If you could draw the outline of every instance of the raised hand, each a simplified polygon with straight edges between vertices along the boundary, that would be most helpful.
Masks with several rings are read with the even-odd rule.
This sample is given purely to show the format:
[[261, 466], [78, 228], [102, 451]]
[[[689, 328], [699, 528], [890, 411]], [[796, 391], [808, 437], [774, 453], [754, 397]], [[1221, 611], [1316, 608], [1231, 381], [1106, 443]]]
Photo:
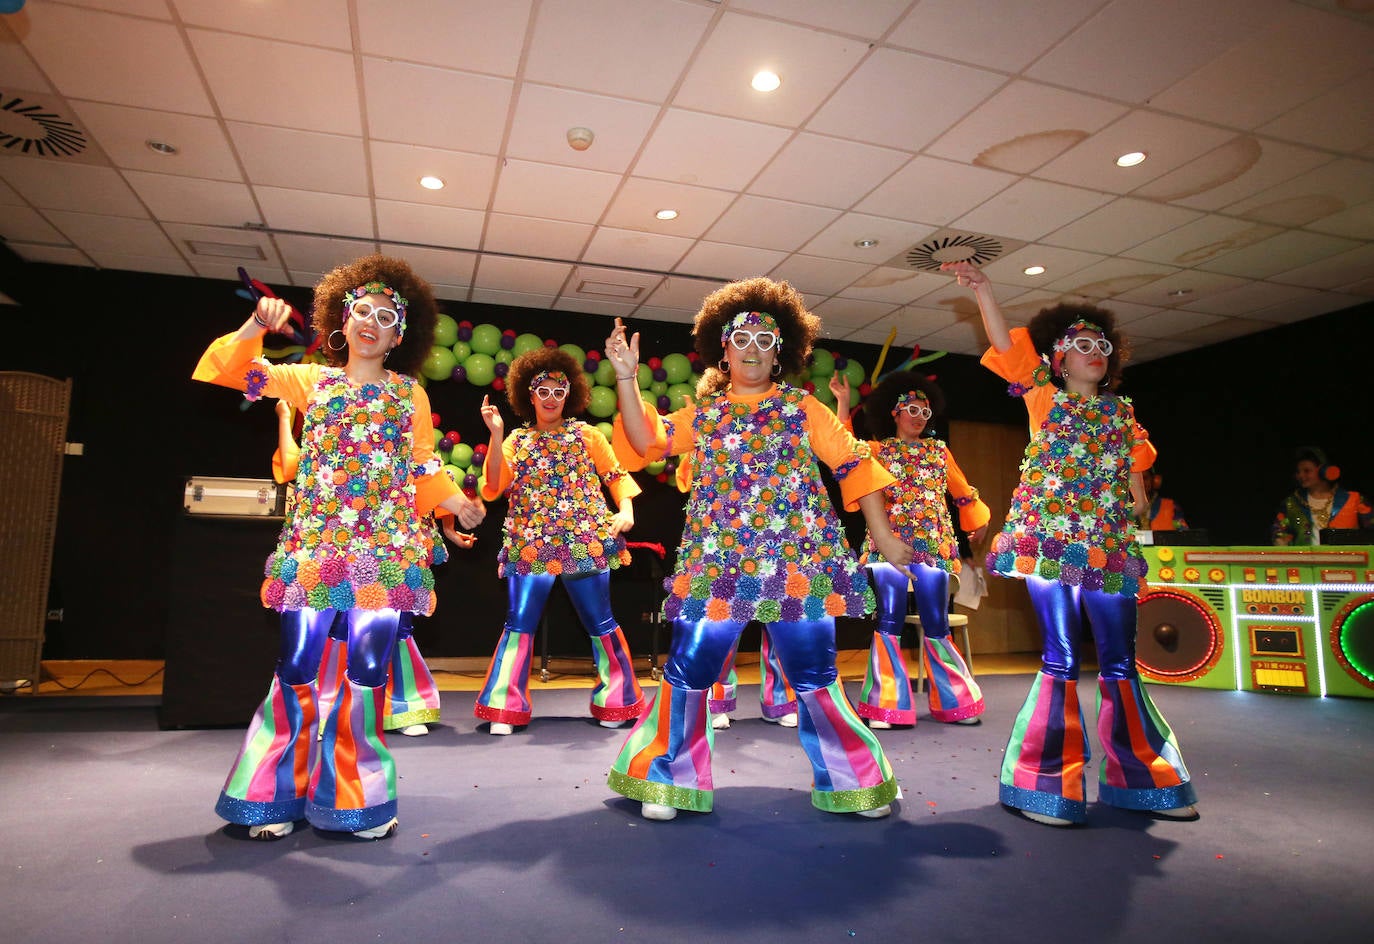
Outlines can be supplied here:
[[828, 383], [829, 390], [836, 399], [836, 414], [842, 421], [848, 418], [852, 396], [851, 386], [847, 375], [836, 372], [830, 376]]
[[253, 315], [255, 322], [265, 331], [280, 331], [286, 324], [290, 317], [292, 310], [291, 305], [283, 299], [264, 296], [258, 299]]
[[607, 341], [605, 351], [606, 356], [613, 364], [618, 380], [635, 376], [639, 364], [640, 336], [637, 332], [627, 339], [625, 327], [621, 318], [617, 317], [613, 331]]
[[489, 394], [483, 399], [480, 411], [483, 420], [490, 432], [495, 435], [504, 436], [504, 420], [498, 407], [489, 402]]
[[948, 272], [954, 275], [959, 285], [976, 290], [981, 286], [989, 284], [988, 278], [983, 274], [979, 268], [969, 261], [943, 262], [940, 267], [941, 271]]

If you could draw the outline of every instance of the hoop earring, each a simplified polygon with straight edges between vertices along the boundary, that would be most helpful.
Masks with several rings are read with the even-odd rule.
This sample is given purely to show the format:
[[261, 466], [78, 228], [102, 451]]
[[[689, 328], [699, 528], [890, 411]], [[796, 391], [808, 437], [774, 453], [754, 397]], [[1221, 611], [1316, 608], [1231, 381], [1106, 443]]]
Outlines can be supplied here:
[[722, 358], [718, 363], [718, 369], [723, 373], [728, 375], [730, 370], [728, 362], [726, 359]]
[[[347, 338], [340, 329], [336, 329], [328, 335], [327, 344], [330, 350], [335, 351], [343, 350], [347, 345]], [[339, 335], [344, 340], [336, 346], [334, 343], [334, 335]]]
[[780, 362], [775, 361], [775, 362], [770, 372], [773, 377], [779, 377], [782, 372], [782, 368]]

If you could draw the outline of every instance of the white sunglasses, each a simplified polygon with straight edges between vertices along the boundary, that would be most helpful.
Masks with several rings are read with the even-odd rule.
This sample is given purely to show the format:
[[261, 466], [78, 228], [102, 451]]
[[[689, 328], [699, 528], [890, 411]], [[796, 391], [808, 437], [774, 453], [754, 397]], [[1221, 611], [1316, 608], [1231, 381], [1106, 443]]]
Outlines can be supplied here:
[[910, 403], [903, 406], [897, 407], [897, 411], [904, 412], [909, 416], [915, 419], [921, 419], [926, 420], [930, 419], [933, 414], [929, 407], [916, 403]]
[[754, 332], [742, 328], [733, 330], [729, 336], [729, 343], [737, 350], [744, 351], [752, 344], [756, 344], [761, 353], [769, 351], [779, 344], [778, 335], [772, 331], [762, 330]]
[[1086, 336], [1077, 336], [1067, 342], [1065, 349], [1072, 348], [1081, 354], [1088, 355], [1096, 351], [1105, 356], [1110, 356], [1114, 349], [1112, 343], [1106, 338], [1094, 338]]
[[398, 323], [400, 316], [397, 310], [388, 307], [374, 306], [366, 302], [358, 301], [349, 307], [350, 316], [355, 320], [363, 322], [373, 318], [380, 329], [385, 329], [393, 327]]
[[556, 387], [539, 386], [533, 390], [536, 397], [542, 401], [547, 401], [551, 399], [557, 402], [561, 402], [565, 400], [569, 392], [569, 388], [560, 386]]

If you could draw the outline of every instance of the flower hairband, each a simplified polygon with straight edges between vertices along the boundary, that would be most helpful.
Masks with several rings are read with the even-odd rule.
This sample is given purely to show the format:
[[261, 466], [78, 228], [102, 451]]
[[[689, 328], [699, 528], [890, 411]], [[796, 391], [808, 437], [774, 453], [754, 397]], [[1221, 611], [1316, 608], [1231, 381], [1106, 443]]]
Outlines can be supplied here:
[[550, 371], [539, 371], [531, 380], [528, 389], [533, 390], [543, 384], [552, 384], [562, 386], [571, 386], [567, 376], [564, 372], [556, 370]]
[[396, 329], [396, 335], [398, 340], [403, 336], [405, 327], [405, 316], [408, 305], [408, 301], [389, 285], [381, 281], [372, 281], [344, 292], [343, 299], [344, 308], [346, 313], [351, 313], [353, 306], [358, 300], [368, 295], [380, 295], [389, 298], [395, 307], [398, 317]]
[[721, 337], [722, 344], [728, 343], [730, 337], [736, 330], [762, 330], [772, 332], [778, 339], [778, 345], [781, 346], [781, 335], [777, 322], [768, 312], [745, 311], [737, 314], [723, 327]]
[[1105, 336], [1105, 332], [1100, 326], [1085, 319], [1079, 319], [1068, 326], [1064, 333], [1053, 345], [1053, 350], [1058, 353], [1066, 352], [1072, 344], [1072, 337], [1083, 331], [1093, 331]]

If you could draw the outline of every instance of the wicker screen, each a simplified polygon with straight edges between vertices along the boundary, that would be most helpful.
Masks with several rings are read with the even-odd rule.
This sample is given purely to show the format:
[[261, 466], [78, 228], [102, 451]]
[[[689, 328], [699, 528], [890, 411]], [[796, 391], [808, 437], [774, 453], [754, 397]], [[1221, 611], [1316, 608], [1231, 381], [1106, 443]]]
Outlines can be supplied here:
[[36, 692], [38, 684], [72, 381], [19, 372], [0, 372], [0, 681], [29, 680], [29, 692]]

